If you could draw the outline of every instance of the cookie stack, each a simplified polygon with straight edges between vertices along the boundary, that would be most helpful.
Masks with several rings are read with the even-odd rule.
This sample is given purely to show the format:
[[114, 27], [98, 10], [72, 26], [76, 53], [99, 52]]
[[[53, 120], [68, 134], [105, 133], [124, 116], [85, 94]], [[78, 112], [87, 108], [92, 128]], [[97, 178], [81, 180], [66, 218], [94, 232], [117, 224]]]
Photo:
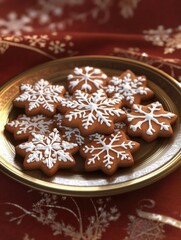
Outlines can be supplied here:
[[146, 100], [151, 99], [154, 95], [153, 91], [147, 87], [147, 80], [145, 76], [137, 76], [130, 70], [125, 71], [119, 76], [115, 76], [109, 77], [100, 69], [89, 66], [84, 67], [75, 67], [71, 73], [67, 76], [66, 87], [59, 85], [52, 85], [47, 81], [43, 79], [36, 81], [34, 85], [26, 84], [21, 84], [19, 96], [14, 99], [13, 103], [15, 107], [24, 108], [26, 112], [6, 124], [5, 129], [14, 134], [14, 139], [23, 141], [24, 142], [16, 146], [16, 153], [24, 157], [23, 167], [28, 170], [35, 169], [40, 169], [48, 176], [52, 176], [61, 168], [74, 168], [77, 160], [73, 156], [77, 151], [85, 160], [85, 171], [94, 171], [101, 170], [108, 175], [112, 175], [120, 167], [128, 167], [134, 165], [134, 160], [132, 154], [139, 149], [140, 144], [130, 139], [133, 137], [141, 137], [147, 142], [153, 141], [158, 137], [168, 137], [172, 135], [173, 131], [171, 126], [176, 120], [177, 116], [173, 113], [165, 111], [160, 102], [153, 102], [148, 105], [140, 105]]

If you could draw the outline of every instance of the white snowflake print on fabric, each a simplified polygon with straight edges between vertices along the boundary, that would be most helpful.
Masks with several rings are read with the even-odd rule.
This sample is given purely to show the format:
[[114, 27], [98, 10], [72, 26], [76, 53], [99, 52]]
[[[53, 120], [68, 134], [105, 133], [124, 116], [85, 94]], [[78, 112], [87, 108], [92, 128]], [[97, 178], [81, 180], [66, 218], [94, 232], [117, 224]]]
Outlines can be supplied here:
[[29, 234], [26, 233], [23, 238], [22, 240], [35, 240], [35, 238], [31, 238], [29, 235]]
[[143, 100], [151, 98], [153, 96], [153, 92], [147, 86], [146, 88], [147, 81], [145, 77], [143, 76], [136, 76], [132, 71], [128, 70], [124, 72], [123, 72], [120, 77], [112, 77], [112, 79], [108, 82], [108, 86], [106, 88], [107, 95], [114, 98], [119, 98], [123, 101], [123, 105], [130, 107], [134, 104], [138, 103], [138, 104]]
[[30, 134], [30, 133], [34, 132], [42, 134], [50, 133], [49, 132], [54, 129], [53, 128], [54, 124], [53, 119], [48, 118], [42, 115], [32, 116], [34, 117], [29, 117], [24, 114], [23, 115], [19, 115], [15, 120], [13, 120], [6, 124], [6, 130], [10, 131], [10, 132], [14, 133], [14, 137], [16, 140], [21, 139], [27, 139]]
[[32, 134], [27, 142], [21, 144], [16, 147], [16, 152], [21, 155], [26, 157], [23, 164], [25, 168], [30, 169], [31, 169], [31, 165], [32, 166], [36, 168], [40, 168], [43, 172], [49, 176], [53, 175], [59, 168], [69, 168], [74, 166], [75, 165], [75, 161], [71, 154], [75, 153], [78, 149], [78, 145], [74, 143], [70, 143], [63, 140], [62, 137], [57, 129], [54, 129], [53, 131], [46, 135], [39, 134], [35, 133], [32, 133]]
[[130, 18], [134, 16], [134, 10], [137, 8], [138, 4], [141, 0], [119, 0], [119, 7], [121, 8], [120, 11], [121, 16], [126, 19]]
[[169, 38], [170, 34], [174, 31], [170, 28], [165, 29], [164, 26], [160, 25], [157, 28], [157, 29], [144, 30], [143, 32], [145, 35], [145, 40], [150, 41], [152, 41], [153, 44], [157, 46], [163, 46], [165, 42]]
[[36, 19], [37, 19], [39, 24], [42, 25], [44, 25], [53, 22], [53, 20], [56, 16], [59, 20], [61, 16], [62, 17], [64, 10], [64, 8], [67, 6], [71, 6], [80, 5], [85, 1], [83, 0], [49, 0], [48, 2], [45, 0], [38, 0], [36, 6], [29, 9], [27, 9], [27, 13], [31, 18]]
[[71, 56], [77, 54], [77, 50], [74, 50], [74, 43], [72, 39], [72, 36], [68, 35], [62, 36], [62, 39], [56, 40], [52, 40], [49, 38], [51, 37], [46, 34], [41, 34], [37, 35], [37, 34], [28, 35], [22, 34], [24, 35], [4, 35], [0, 37], [0, 54], [4, 54], [8, 48], [13, 47], [25, 49], [29, 51], [32, 51], [47, 57], [51, 59], [56, 59], [58, 54], [60, 58], [61, 55], [66, 56], [64, 55]]
[[62, 122], [63, 125], [73, 127], [78, 127], [82, 135], [86, 136], [95, 132], [104, 133], [104, 132], [108, 134], [114, 132], [114, 121], [118, 122], [125, 119], [126, 115], [124, 111], [120, 109], [121, 105], [121, 99], [111, 99], [107, 97], [104, 91], [101, 89], [96, 92], [92, 94], [85, 93], [79, 90], [76, 91], [73, 96], [73, 100], [71, 101], [64, 99], [61, 100], [59, 108], [60, 111], [66, 112]]
[[164, 47], [164, 54], [167, 54], [172, 53], [175, 51], [179, 49], [181, 49], [181, 25], [176, 28], [167, 28], [167, 30], [164, 26], [160, 25], [156, 28], [158, 29], [153, 29], [145, 30], [143, 31], [144, 35], [146, 41], [148, 41], [152, 42], [152, 44], [160, 47]]
[[161, 103], [157, 102], [155, 102], [146, 106], [138, 105], [133, 105], [133, 111], [127, 114], [129, 124], [128, 127], [128, 133], [132, 136], [141, 136], [144, 140], [149, 141], [155, 140], [158, 136], [163, 136], [167, 137], [172, 135], [173, 131], [170, 124], [174, 123], [177, 117], [174, 113], [164, 111], [163, 107], [162, 107]]
[[76, 90], [81, 90], [85, 92], [91, 93], [94, 92], [99, 89], [103, 88], [104, 85], [105, 87], [108, 78], [106, 74], [101, 71], [100, 69], [88, 66], [84, 67], [75, 67], [72, 73], [68, 75], [67, 80], [68, 78], [68, 89], [70, 93], [72, 93]]
[[30, 46], [34, 47], [39, 46], [37, 47], [44, 48], [46, 46], [47, 42], [49, 39], [48, 35], [26, 35], [25, 34], [24, 39], [27, 40]]
[[32, 26], [26, 25], [30, 23], [31, 23], [31, 19], [25, 15], [18, 18], [17, 14], [14, 12], [12, 12], [7, 15], [7, 19], [1, 19], [0, 17], [0, 34], [5, 35], [12, 34], [17, 35], [21, 35], [23, 33], [32, 32], [33, 30]]
[[43, 79], [38, 80], [34, 85], [26, 84], [22, 84], [20, 87], [20, 91], [22, 92], [14, 101], [14, 105], [18, 107], [25, 107], [26, 114], [29, 115], [36, 115], [37, 113], [41, 113], [47, 115], [47, 116], [51, 116], [55, 113], [56, 109], [56, 107], [61, 99], [65, 91], [64, 87], [60, 85], [52, 85], [47, 81]]
[[181, 50], [181, 27], [180, 25], [180, 30], [179, 32], [174, 34], [173, 36], [168, 39], [166, 45], [164, 53], [166, 54], [171, 53], [172, 53], [176, 50], [180, 50], [179, 49]]
[[[127, 232], [127, 236], [123, 239], [126, 240], [158, 240], [165, 239], [165, 232], [164, 227], [165, 223], [167, 223], [173, 226], [174, 226], [177, 221], [176, 219], [173, 219], [167, 216], [164, 216], [150, 211], [150, 209], [154, 207], [155, 205], [155, 201], [151, 199], [142, 199], [139, 203], [139, 207], [136, 211], [136, 216], [132, 215], [128, 215], [128, 218], [130, 222], [128, 223]], [[149, 211], [150, 212], [145, 211], [146, 210], [145, 208], [149, 209]], [[162, 220], [164, 219], [165, 221]]]
[[63, 12], [63, 8], [60, 6], [59, 6], [61, 2], [60, 0], [47, 1], [43, 0], [38, 0], [37, 2], [38, 4], [36, 8], [33, 8], [27, 9], [27, 12], [30, 17], [34, 19], [38, 19], [39, 24], [45, 24], [51, 21], [51, 16], [61, 17], [59, 16], [61, 16]]
[[[45, 227], [52, 235], [51, 239], [60, 239], [83, 240], [83, 239], [90, 240], [98, 240], [103, 239], [105, 234], [110, 231], [111, 233], [111, 228], [110, 224], [114, 222], [118, 221], [121, 215], [117, 206], [113, 204], [111, 197], [103, 198], [87, 198], [86, 205], [89, 209], [89, 211], [85, 222], [85, 205], [82, 204], [79, 198], [68, 197], [42, 192], [37, 192], [37, 196], [36, 201], [32, 202], [32, 205], [27, 208], [26, 204], [22, 201], [21, 205], [17, 202], [7, 202], [3, 204], [1, 202], [1, 206], [3, 206], [3, 210], [4, 212], [7, 206], [11, 206], [12, 210], [5, 212], [4, 221], [7, 221], [7, 217], [9, 220], [9, 225], [16, 224], [17, 230], [21, 230], [23, 225], [23, 221], [27, 221], [30, 223], [36, 223], [37, 227]], [[32, 234], [25, 234], [26, 238], [22, 240], [32, 240], [39, 239], [39, 237], [33, 235], [34, 238], [32, 239]], [[26, 197], [32, 196], [30, 195], [36, 193], [31, 190], [32, 191], [28, 191]]]
[[165, 235], [164, 234], [164, 227], [163, 229], [164, 224], [159, 222], [146, 219], [144, 219], [134, 216], [129, 216], [130, 223], [129, 223], [127, 231], [128, 231], [128, 236], [123, 239], [126, 240], [159, 240], [164, 239]]
[[92, 171], [100, 169], [105, 173], [109, 175], [113, 174], [117, 169], [119, 167], [123, 167], [132, 166], [134, 161], [132, 156], [131, 153], [132, 152], [136, 151], [139, 147], [139, 143], [133, 141], [127, 140], [126, 136], [123, 131], [118, 131], [113, 134], [109, 135], [103, 135], [96, 133], [93, 139], [81, 147], [80, 148], [80, 154], [84, 157], [86, 158], [85, 169], [88, 171]]
[[68, 127], [62, 125], [62, 121], [63, 115], [59, 113], [59, 114], [54, 115], [54, 118], [53, 116], [56, 126], [60, 131], [64, 140], [70, 142], [76, 142], [80, 147], [83, 144], [85, 139], [84, 138], [80, 133], [80, 132], [78, 128], [74, 128]]
[[150, 56], [147, 52], [143, 51], [140, 50], [142, 49], [136, 48], [128, 48], [126, 49], [118, 47], [114, 47], [112, 52], [109, 54], [111, 55], [119, 57], [121, 57], [133, 59], [135, 60], [144, 62], [150, 65], [154, 66], [159, 69], [166, 71], [173, 77], [177, 79], [178, 77], [178, 73], [181, 69], [181, 67], [180, 60], [177, 58], [172, 58], [156, 57]]
[[8, 43], [5, 43], [0, 41], [0, 54], [4, 54], [9, 47]]
[[65, 52], [65, 50], [66, 44], [63, 42], [58, 41], [60, 40], [56, 40], [54, 41], [50, 41], [49, 47], [49, 51], [50, 50], [54, 52], [54, 54], [58, 54], [64, 52]]

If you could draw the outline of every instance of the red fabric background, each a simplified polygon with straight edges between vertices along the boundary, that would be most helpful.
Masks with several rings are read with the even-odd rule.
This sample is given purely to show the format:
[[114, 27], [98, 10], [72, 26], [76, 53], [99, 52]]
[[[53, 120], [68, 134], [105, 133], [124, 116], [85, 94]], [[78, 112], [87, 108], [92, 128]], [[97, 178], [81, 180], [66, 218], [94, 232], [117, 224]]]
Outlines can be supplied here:
[[[9, 0], [0, 0], [0, 84], [7, 82], [10, 78], [35, 65], [59, 58], [75, 55], [113, 55], [132, 58], [143, 61], [160, 68], [173, 76], [181, 82], [181, 19], [180, 14], [181, 4], [180, 0], [114, 0], [92, 0], [88, 1], [82, 0], [77, 1], [71, 0], [66, 1], [55, 0], [47, 1], [53, 8], [45, 8], [44, 0], [31, 0], [27, 1]], [[180, 228], [165, 224], [161, 225], [156, 221], [147, 220], [139, 216], [137, 209], [167, 216], [181, 221], [181, 168], [158, 182], [139, 190], [107, 198], [93, 198], [98, 213], [102, 212], [97, 228], [89, 224], [90, 217], [95, 216], [95, 210], [90, 199], [84, 198], [74, 198], [57, 196], [54, 206], [45, 206], [41, 208], [40, 206], [45, 199], [52, 199], [52, 196], [30, 189], [0, 173], [0, 184], [1, 188], [0, 199], [0, 230], [2, 240], [10, 240], [71, 239], [76, 240], [87, 239], [142, 240], [156, 240], [160, 239], [173, 240], [180, 240], [181, 232]], [[16, 21], [17, 28], [13, 30], [7, 25], [9, 13], [15, 13], [15, 21], [25, 15], [29, 22], [25, 25], [32, 27], [30, 32], [20, 26], [17, 33], [18, 25]], [[27, 36], [40, 36], [47, 35], [46, 45], [40, 47], [38, 42], [32, 47]], [[64, 44], [62, 52], [59, 48], [58, 52], [51, 50], [51, 41], [59, 41], [57, 45]], [[72, 215], [71, 211], [75, 211], [77, 216], [82, 217], [82, 224]], [[43, 24], [39, 18], [44, 15], [47, 20]], [[32, 8], [37, 17], [32, 17], [29, 12]], [[59, 232], [55, 232], [55, 224], [59, 224]], [[4, 52], [3, 43], [9, 47]], [[158, 31], [160, 24], [165, 31]], [[35, 211], [34, 207], [37, 203], [39, 210]], [[56, 206], [64, 206], [68, 209], [61, 209]], [[153, 37], [148, 40], [145, 35]], [[61, 11], [57, 16], [56, 9]], [[149, 203], [150, 209], [144, 205]], [[7, 32], [4, 36], [4, 28]], [[19, 40], [14, 39], [16, 35]]]

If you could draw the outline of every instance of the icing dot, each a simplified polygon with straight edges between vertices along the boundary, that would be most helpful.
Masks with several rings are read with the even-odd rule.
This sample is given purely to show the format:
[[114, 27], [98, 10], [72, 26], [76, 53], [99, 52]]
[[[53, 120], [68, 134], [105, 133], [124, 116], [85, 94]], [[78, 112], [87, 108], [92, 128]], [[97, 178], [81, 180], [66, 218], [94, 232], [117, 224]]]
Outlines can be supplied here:
[[87, 72], [83, 77], [85, 81], [86, 80], [89, 80], [90, 76]]
[[69, 80], [73, 78], [73, 75], [71, 74], [69, 75], [68, 75], [67, 79], [68, 77], [68, 81]]
[[97, 104], [94, 103], [90, 103], [88, 106], [91, 111], [92, 109], [92, 111], [97, 109]]
[[123, 85], [123, 89], [126, 91], [131, 90], [131, 87], [129, 83], [127, 83]]
[[104, 79], [108, 78], [107, 77], [107, 75], [106, 74], [102, 74], [101, 78], [102, 77]]
[[112, 146], [108, 145], [106, 145], [102, 148], [104, 148], [104, 150], [110, 150]]
[[99, 74], [100, 73], [100, 69], [95, 69], [94, 72], [95, 74]]
[[153, 114], [151, 113], [149, 113], [145, 115], [145, 119], [150, 120], [154, 119]]

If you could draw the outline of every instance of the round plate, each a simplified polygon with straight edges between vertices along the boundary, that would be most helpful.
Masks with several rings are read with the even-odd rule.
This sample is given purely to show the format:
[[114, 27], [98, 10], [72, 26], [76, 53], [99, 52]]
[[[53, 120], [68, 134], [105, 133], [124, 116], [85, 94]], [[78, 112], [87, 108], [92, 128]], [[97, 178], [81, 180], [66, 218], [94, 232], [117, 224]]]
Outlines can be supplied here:
[[[115, 57], [93, 56], [85, 56], [83, 57], [75, 57], [52, 61], [29, 70], [16, 77], [3, 86], [0, 93], [0, 117], [0, 157], [1, 169], [11, 177], [20, 182], [34, 188], [52, 193], [76, 196], [100, 196], [117, 194], [137, 189], [152, 183], [165, 176], [179, 166], [180, 162], [180, 150], [181, 134], [180, 121], [181, 117], [180, 98], [180, 93], [179, 84], [173, 78], [161, 71], [153, 67], [136, 61]], [[28, 82], [32, 83], [42, 78], [46, 79], [52, 83], [61, 84], [66, 85], [66, 77], [75, 66], [79, 67], [87, 65], [97, 67], [102, 69], [108, 76], [120, 75], [122, 71], [129, 69], [133, 71], [136, 75], [145, 75], [148, 79], [148, 85], [155, 93], [155, 97], [152, 101], [159, 100], [167, 111], [175, 112], [179, 117], [175, 125], [173, 126], [174, 134], [172, 138], [161, 138], [151, 143], [147, 143], [138, 138], [133, 139], [141, 143], [141, 149], [134, 155], [135, 163], [133, 167], [129, 168], [120, 169], [112, 176], [107, 176], [101, 172], [85, 172], [83, 169], [84, 161], [79, 155], [75, 155], [78, 164], [74, 170], [60, 170], [52, 177], [47, 177], [40, 171], [24, 171], [22, 168], [22, 159], [15, 157], [15, 151], [14, 146], [19, 143], [13, 141], [12, 135], [4, 131], [4, 125], [10, 120], [15, 118], [21, 111], [12, 107], [12, 100], [18, 95], [20, 82]]]

